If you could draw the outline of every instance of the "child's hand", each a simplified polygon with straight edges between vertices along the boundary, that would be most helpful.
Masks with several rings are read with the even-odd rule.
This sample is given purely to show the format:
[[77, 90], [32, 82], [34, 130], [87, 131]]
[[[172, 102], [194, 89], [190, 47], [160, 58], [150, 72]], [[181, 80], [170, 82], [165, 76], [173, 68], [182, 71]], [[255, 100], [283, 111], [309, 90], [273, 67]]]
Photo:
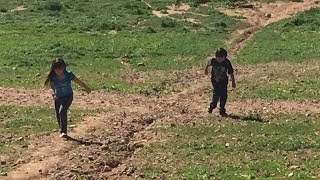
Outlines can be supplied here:
[[92, 91], [92, 89], [88, 87], [86, 88], [85, 89], [85, 90], [89, 95]]

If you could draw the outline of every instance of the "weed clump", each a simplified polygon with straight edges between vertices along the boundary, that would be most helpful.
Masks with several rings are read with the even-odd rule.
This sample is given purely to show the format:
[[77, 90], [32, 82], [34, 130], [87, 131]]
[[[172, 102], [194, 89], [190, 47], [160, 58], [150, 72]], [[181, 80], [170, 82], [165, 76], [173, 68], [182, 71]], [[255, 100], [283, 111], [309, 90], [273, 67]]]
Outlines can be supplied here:
[[177, 23], [176, 21], [169, 19], [163, 19], [161, 22], [161, 26], [165, 28], [171, 28], [176, 27]]
[[5, 8], [0, 8], [0, 12], [3, 13], [7, 13], [9, 11]]
[[60, 1], [56, 0], [48, 0], [50, 1], [46, 1], [44, 5], [43, 4], [43, 8], [46, 10], [53, 11], [61, 11], [63, 9], [63, 5]]

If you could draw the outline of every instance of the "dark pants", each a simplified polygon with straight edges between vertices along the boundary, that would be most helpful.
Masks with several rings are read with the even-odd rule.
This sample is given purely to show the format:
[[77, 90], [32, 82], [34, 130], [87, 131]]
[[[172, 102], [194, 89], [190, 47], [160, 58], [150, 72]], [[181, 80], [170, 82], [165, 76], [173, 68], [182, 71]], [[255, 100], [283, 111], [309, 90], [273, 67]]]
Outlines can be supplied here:
[[60, 133], [64, 133], [67, 134], [67, 112], [72, 103], [73, 99], [73, 94], [71, 94], [71, 95], [63, 97], [58, 97], [55, 101], [55, 108], [57, 120], [59, 125]]
[[215, 109], [216, 108], [219, 101], [220, 99], [220, 107], [219, 112], [221, 113], [225, 113], [226, 111], [225, 107], [227, 100], [227, 90], [228, 84], [226, 83], [213, 83], [213, 93], [212, 102], [210, 103], [210, 107], [211, 109]]

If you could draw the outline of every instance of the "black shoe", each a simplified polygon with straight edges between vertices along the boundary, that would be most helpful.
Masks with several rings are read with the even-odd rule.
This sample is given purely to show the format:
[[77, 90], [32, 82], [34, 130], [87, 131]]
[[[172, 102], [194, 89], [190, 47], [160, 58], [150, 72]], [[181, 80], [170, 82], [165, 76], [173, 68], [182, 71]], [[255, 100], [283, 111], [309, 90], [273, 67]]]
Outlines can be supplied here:
[[214, 107], [210, 105], [208, 109], [208, 113], [211, 114], [212, 114], [213, 110], [217, 107]]
[[229, 115], [225, 112], [220, 112], [220, 116], [223, 117], [227, 117]]

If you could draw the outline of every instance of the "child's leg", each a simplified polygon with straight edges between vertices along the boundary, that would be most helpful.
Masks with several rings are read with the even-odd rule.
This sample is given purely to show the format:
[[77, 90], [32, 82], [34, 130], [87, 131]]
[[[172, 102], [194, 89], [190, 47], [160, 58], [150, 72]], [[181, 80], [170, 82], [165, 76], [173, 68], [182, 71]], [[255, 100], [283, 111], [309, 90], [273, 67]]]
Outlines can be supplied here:
[[61, 100], [57, 99], [54, 101], [56, 116], [59, 128], [59, 132], [61, 133], [61, 127], [60, 118], [60, 114], [59, 110], [62, 104], [61, 105]]
[[225, 105], [226, 105], [228, 95], [227, 94], [227, 85], [228, 87], [227, 83], [223, 85], [222, 84], [220, 91], [220, 108], [219, 112], [222, 113], [226, 113]]
[[219, 100], [219, 95], [220, 97], [219, 92], [219, 87], [217, 86], [213, 86], [213, 94], [211, 104], [210, 102], [209, 112], [213, 112], [211, 111], [217, 107], [217, 104]]
[[61, 129], [61, 133], [63, 133], [67, 134], [67, 112], [72, 103], [73, 99], [73, 95], [69, 95], [71, 96], [64, 97], [63, 100], [62, 107], [61, 107], [59, 112], [60, 114], [60, 119]]

